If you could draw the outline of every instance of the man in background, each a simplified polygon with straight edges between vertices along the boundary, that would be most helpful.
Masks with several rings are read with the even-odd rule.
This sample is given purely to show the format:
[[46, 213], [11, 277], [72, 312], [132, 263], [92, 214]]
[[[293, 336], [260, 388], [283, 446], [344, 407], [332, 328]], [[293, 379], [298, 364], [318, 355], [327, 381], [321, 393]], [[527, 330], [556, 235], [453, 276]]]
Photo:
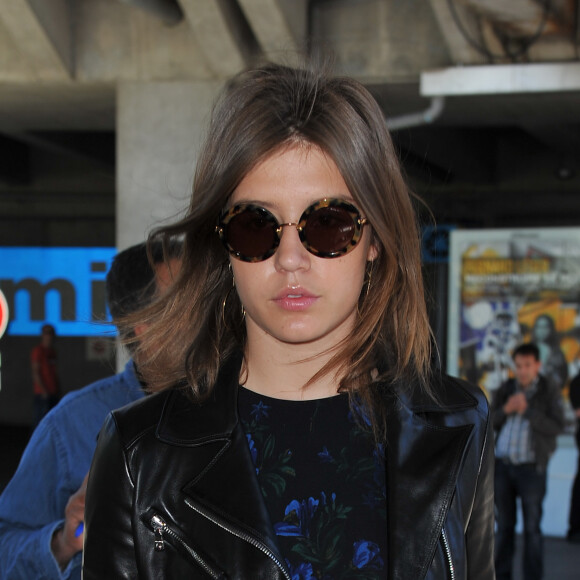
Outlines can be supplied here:
[[43, 324], [41, 331], [41, 342], [31, 351], [31, 366], [33, 383], [34, 403], [34, 411], [33, 428], [35, 428], [43, 417], [57, 404], [60, 398], [60, 389], [57, 371], [57, 354], [54, 348], [55, 332], [55, 328], [49, 324]]
[[543, 576], [543, 540], [541, 531], [542, 505], [546, 490], [548, 460], [556, 447], [556, 437], [564, 429], [564, 415], [560, 387], [550, 383], [539, 373], [541, 365], [539, 350], [535, 344], [525, 343], [515, 349], [512, 356], [515, 366], [515, 378], [504, 382], [494, 394], [491, 407], [493, 425], [496, 433], [495, 500], [497, 528], [495, 542], [495, 564], [497, 580], [510, 580], [512, 575], [517, 507], [515, 498], [520, 497], [523, 513], [524, 545], [523, 564], [524, 580], [540, 580]]
[[[105, 418], [110, 411], [143, 397], [144, 393], [135, 362], [130, 359], [122, 372], [70, 393], [40, 422], [24, 452], [18, 469], [0, 497], [0, 577], [4, 580], [28, 580], [40, 578], [44, 580], [79, 580], [81, 576], [82, 525], [84, 514], [86, 479], [96, 444], [97, 435]], [[180, 248], [170, 248], [170, 259], [166, 264], [160, 246], [153, 246], [154, 270], [149, 263], [145, 245], [141, 244], [122, 251], [116, 256], [106, 279], [107, 299], [114, 322], [146, 305], [172, 282], [172, 275], [178, 267], [176, 260]], [[138, 328], [132, 331], [138, 335]]]

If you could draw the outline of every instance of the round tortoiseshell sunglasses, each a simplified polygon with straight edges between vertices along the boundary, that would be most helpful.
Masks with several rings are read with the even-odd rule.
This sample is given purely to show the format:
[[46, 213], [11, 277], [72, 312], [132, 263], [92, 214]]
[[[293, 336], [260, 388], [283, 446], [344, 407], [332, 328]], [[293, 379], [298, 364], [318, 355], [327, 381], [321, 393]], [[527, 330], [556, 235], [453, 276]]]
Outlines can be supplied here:
[[306, 208], [298, 222], [279, 223], [274, 215], [263, 207], [249, 203], [235, 205], [221, 215], [216, 230], [226, 249], [237, 259], [248, 262], [257, 262], [266, 260], [274, 254], [279, 245], [283, 229], [286, 225], [296, 227], [303, 247], [315, 256], [325, 258], [335, 258], [347, 254], [355, 247], [362, 236], [363, 227], [369, 221], [361, 216], [359, 210], [352, 204], [341, 199], [327, 198], [314, 203]]

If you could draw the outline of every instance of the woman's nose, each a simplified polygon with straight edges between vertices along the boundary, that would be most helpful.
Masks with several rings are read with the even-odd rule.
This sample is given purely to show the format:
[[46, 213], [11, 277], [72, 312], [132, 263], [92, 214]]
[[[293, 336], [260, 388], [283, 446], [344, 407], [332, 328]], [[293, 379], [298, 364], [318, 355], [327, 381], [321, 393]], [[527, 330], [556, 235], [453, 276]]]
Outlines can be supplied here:
[[276, 268], [280, 270], [293, 271], [300, 269], [309, 269], [311, 260], [311, 255], [302, 244], [295, 224], [285, 224], [282, 228], [282, 232], [279, 246], [274, 256], [276, 264]]

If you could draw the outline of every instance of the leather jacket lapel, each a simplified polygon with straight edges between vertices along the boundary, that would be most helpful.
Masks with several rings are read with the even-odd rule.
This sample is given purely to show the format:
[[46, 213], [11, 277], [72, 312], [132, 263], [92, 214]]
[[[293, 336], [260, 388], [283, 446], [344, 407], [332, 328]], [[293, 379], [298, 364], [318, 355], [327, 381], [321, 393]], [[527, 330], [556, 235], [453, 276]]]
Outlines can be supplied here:
[[192, 509], [234, 535], [242, 538], [259, 548], [282, 567], [284, 560], [277, 545], [273, 529], [257, 478], [245, 435], [241, 427], [237, 427], [233, 433], [231, 442], [214, 460], [209, 468], [199, 477], [185, 486], [183, 490], [190, 500], [185, 502]]
[[[431, 422], [424, 416], [413, 411], [412, 402], [393, 396], [387, 405], [387, 434], [386, 457], [387, 483], [387, 509], [389, 548], [388, 563], [390, 580], [416, 580], [425, 578], [440, 538], [443, 525], [454, 493], [462, 457], [470, 434], [473, 429], [473, 425], [446, 426], [439, 421]], [[463, 406], [473, 406], [473, 402], [466, 400]], [[434, 411], [441, 411], [441, 407], [433, 407]], [[421, 405], [413, 407], [416, 412]]]
[[[189, 508], [208, 521], [254, 546], [278, 565], [282, 574], [287, 575], [258, 481], [244, 431], [238, 420], [237, 409], [238, 379], [241, 357], [235, 356], [229, 359], [220, 372], [216, 385], [207, 402], [196, 404], [176, 391], [166, 402], [156, 435], [160, 439], [171, 444], [189, 448], [188, 463], [197, 467], [193, 477], [182, 483], [181, 489], [186, 497], [185, 501]], [[204, 541], [212, 542], [212, 538], [196, 538], [196, 543], [203, 549]]]

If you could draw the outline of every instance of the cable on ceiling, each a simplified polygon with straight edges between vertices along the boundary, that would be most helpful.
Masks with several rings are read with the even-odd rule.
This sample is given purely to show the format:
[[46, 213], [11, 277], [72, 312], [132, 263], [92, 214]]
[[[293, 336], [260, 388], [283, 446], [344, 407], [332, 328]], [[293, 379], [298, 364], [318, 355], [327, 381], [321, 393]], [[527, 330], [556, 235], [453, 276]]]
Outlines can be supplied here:
[[[552, 0], [544, 0], [543, 5], [544, 8], [542, 18], [535, 33], [523, 41], [521, 47], [516, 52], [510, 52], [504, 44], [505, 54], [500, 55], [492, 53], [487, 46], [476, 41], [467, 30], [459, 17], [455, 4], [455, 0], [448, 0], [448, 6], [453, 19], [459, 31], [468, 43], [479, 52], [488, 58], [490, 62], [508, 57], [514, 60], [527, 52], [527, 51], [541, 36], [547, 23], [552, 7]], [[508, 40], [515, 40], [511, 39], [506, 38]]]

